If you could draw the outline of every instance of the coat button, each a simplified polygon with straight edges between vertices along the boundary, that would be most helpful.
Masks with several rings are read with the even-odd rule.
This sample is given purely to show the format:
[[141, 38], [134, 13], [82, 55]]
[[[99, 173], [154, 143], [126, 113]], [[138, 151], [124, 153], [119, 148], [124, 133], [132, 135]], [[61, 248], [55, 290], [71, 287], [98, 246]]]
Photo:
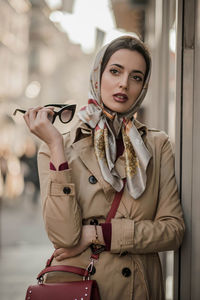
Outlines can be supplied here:
[[95, 176], [91, 175], [88, 180], [89, 180], [89, 183], [94, 184], [98, 183], [97, 182], [97, 178], [96, 180]]
[[71, 189], [68, 187], [64, 187], [63, 189], [63, 193], [66, 194], [70, 194], [71, 193]]
[[131, 270], [128, 268], [123, 268], [122, 271], [122, 275], [125, 277], [129, 277], [131, 274]]
[[90, 221], [90, 225], [98, 225], [98, 220], [97, 219], [93, 219]]

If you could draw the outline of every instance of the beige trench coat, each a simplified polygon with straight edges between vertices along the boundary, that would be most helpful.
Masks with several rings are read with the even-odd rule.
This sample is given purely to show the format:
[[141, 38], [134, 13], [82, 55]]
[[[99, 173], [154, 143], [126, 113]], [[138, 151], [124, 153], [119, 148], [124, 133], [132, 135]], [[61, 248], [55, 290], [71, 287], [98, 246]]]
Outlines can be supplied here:
[[[152, 155], [147, 172], [147, 187], [142, 196], [136, 200], [131, 197], [125, 188], [116, 216], [112, 221], [112, 231], [111, 250], [101, 253], [98, 261], [95, 265], [97, 271], [91, 278], [97, 280], [102, 300], [117, 300], [121, 299], [130, 300], [134, 299], [141, 300], [164, 300], [164, 293], [161, 268], [158, 252], [179, 249], [184, 233], [184, 224], [182, 212], [178, 196], [174, 170], [174, 158], [168, 137], [165, 133], [155, 130], [148, 129], [140, 123], [135, 123], [148, 149]], [[49, 155], [47, 146], [43, 145], [39, 152], [38, 161], [44, 222], [49, 238], [54, 245], [61, 247], [72, 247], [78, 243], [81, 233], [81, 224], [90, 224], [91, 219], [97, 219], [99, 223], [104, 222], [112, 203], [115, 193], [113, 189], [103, 178], [94, 153], [92, 130], [86, 125], [79, 121], [71, 131], [64, 136], [66, 156], [69, 166], [69, 170], [59, 171], [53, 171], [49, 169]], [[58, 262], [54, 260], [52, 265], [65, 264], [84, 268], [88, 265], [91, 252], [89, 248], [80, 255]], [[72, 280], [81, 280], [78, 275], [57, 272], [49, 274], [46, 281], [50, 282]], [[116, 167], [121, 177], [125, 177], [124, 155], [117, 159]], [[71, 193], [66, 195], [63, 191], [64, 187], [70, 187]], [[94, 176], [98, 182], [89, 183], [90, 176]]]

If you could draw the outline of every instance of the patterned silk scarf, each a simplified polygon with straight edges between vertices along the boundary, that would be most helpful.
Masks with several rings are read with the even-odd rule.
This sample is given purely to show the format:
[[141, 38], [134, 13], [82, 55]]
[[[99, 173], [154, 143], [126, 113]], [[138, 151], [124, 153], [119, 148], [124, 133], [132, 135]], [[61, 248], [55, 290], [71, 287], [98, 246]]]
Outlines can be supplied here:
[[94, 149], [104, 180], [108, 182], [118, 193], [123, 187], [123, 181], [116, 169], [115, 166], [117, 151], [116, 138], [121, 130], [124, 146], [125, 167], [126, 169], [127, 185], [128, 191], [133, 198], [136, 199], [140, 197], [146, 188], [146, 170], [151, 157], [151, 155], [146, 147], [140, 134], [134, 124], [133, 114], [137, 111], [146, 94], [150, 75], [150, 67], [142, 90], [133, 106], [125, 113], [121, 114], [111, 111], [105, 110], [101, 101], [100, 88], [100, 72], [102, 60], [105, 52], [109, 44], [102, 48], [96, 57], [90, 79], [90, 88], [88, 104], [79, 111], [78, 115], [80, 119], [94, 129]]

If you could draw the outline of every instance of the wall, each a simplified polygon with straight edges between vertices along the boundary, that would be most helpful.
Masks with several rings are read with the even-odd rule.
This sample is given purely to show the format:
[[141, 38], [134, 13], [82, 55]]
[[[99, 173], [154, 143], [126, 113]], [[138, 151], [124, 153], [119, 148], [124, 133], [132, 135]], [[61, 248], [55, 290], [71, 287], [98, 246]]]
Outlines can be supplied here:
[[179, 54], [180, 56], [177, 75], [178, 86], [177, 93], [177, 105], [178, 109], [177, 124], [179, 144], [176, 149], [179, 154], [180, 160], [179, 167], [177, 164], [177, 170], [179, 173], [179, 184], [186, 225], [186, 233], [179, 257], [179, 267], [180, 281], [177, 283], [178, 291], [175, 296], [175, 299], [188, 300], [198, 300], [200, 295], [199, 275], [200, 273], [200, 262], [199, 258], [200, 246], [199, 232], [200, 224], [199, 214], [200, 210], [200, 204], [199, 200], [200, 190], [199, 180], [200, 176], [200, 162], [199, 155], [200, 139], [199, 135], [200, 129], [200, 121], [199, 117], [200, 105], [199, 101], [200, 89], [199, 83], [200, 69], [200, 26], [199, 22], [200, 12], [200, 1], [193, 0], [189, 1], [178, 1], [178, 11], [179, 17], [178, 30]]

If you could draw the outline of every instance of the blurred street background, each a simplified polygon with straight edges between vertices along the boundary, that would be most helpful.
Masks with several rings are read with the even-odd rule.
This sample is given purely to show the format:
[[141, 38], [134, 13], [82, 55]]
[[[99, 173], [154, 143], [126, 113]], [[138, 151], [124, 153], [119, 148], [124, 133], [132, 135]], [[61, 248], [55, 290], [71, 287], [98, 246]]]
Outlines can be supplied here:
[[[0, 300], [24, 300], [26, 288], [30, 284], [36, 283], [35, 277], [43, 267], [53, 250], [44, 230], [40, 203], [39, 184], [37, 170], [37, 151], [40, 145], [40, 141], [29, 133], [25, 125], [22, 114], [13, 115], [15, 108], [27, 109], [31, 107], [53, 103], [76, 103], [78, 108], [87, 103], [89, 75], [94, 56], [100, 47], [114, 38], [123, 34], [130, 33], [138, 36], [148, 44], [153, 57], [152, 83], [143, 106], [138, 113], [138, 118], [154, 127], [158, 127], [167, 131], [174, 143], [175, 127], [175, 32], [176, 1], [136, 0], [0, 0]], [[173, 253], [168, 253], [162, 262], [166, 281], [166, 299], [172, 299], [173, 271]], [[57, 122], [55, 126], [63, 133], [71, 129], [73, 122], [66, 127]], [[164, 117], [158, 118], [161, 111], [165, 113]], [[159, 67], [162, 60], [162, 71]], [[157, 83], [158, 79], [160, 83], [158, 88]], [[147, 101], [151, 98], [151, 104]]]
[[36, 282], [37, 273], [44, 267], [46, 261], [52, 254], [53, 250], [47, 238], [43, 228], [44, 228], [39, 205], [31, 202], [30, 195], [27, 194], [26, 197], [21, 197], [18, 203], [9, 207], [7, 206], [2, 206], [1, 219], [1, 242], [0, 265], [0, 300], [11, 299], [21, 300], [25, 298], [26, 288], [31, 284]]

